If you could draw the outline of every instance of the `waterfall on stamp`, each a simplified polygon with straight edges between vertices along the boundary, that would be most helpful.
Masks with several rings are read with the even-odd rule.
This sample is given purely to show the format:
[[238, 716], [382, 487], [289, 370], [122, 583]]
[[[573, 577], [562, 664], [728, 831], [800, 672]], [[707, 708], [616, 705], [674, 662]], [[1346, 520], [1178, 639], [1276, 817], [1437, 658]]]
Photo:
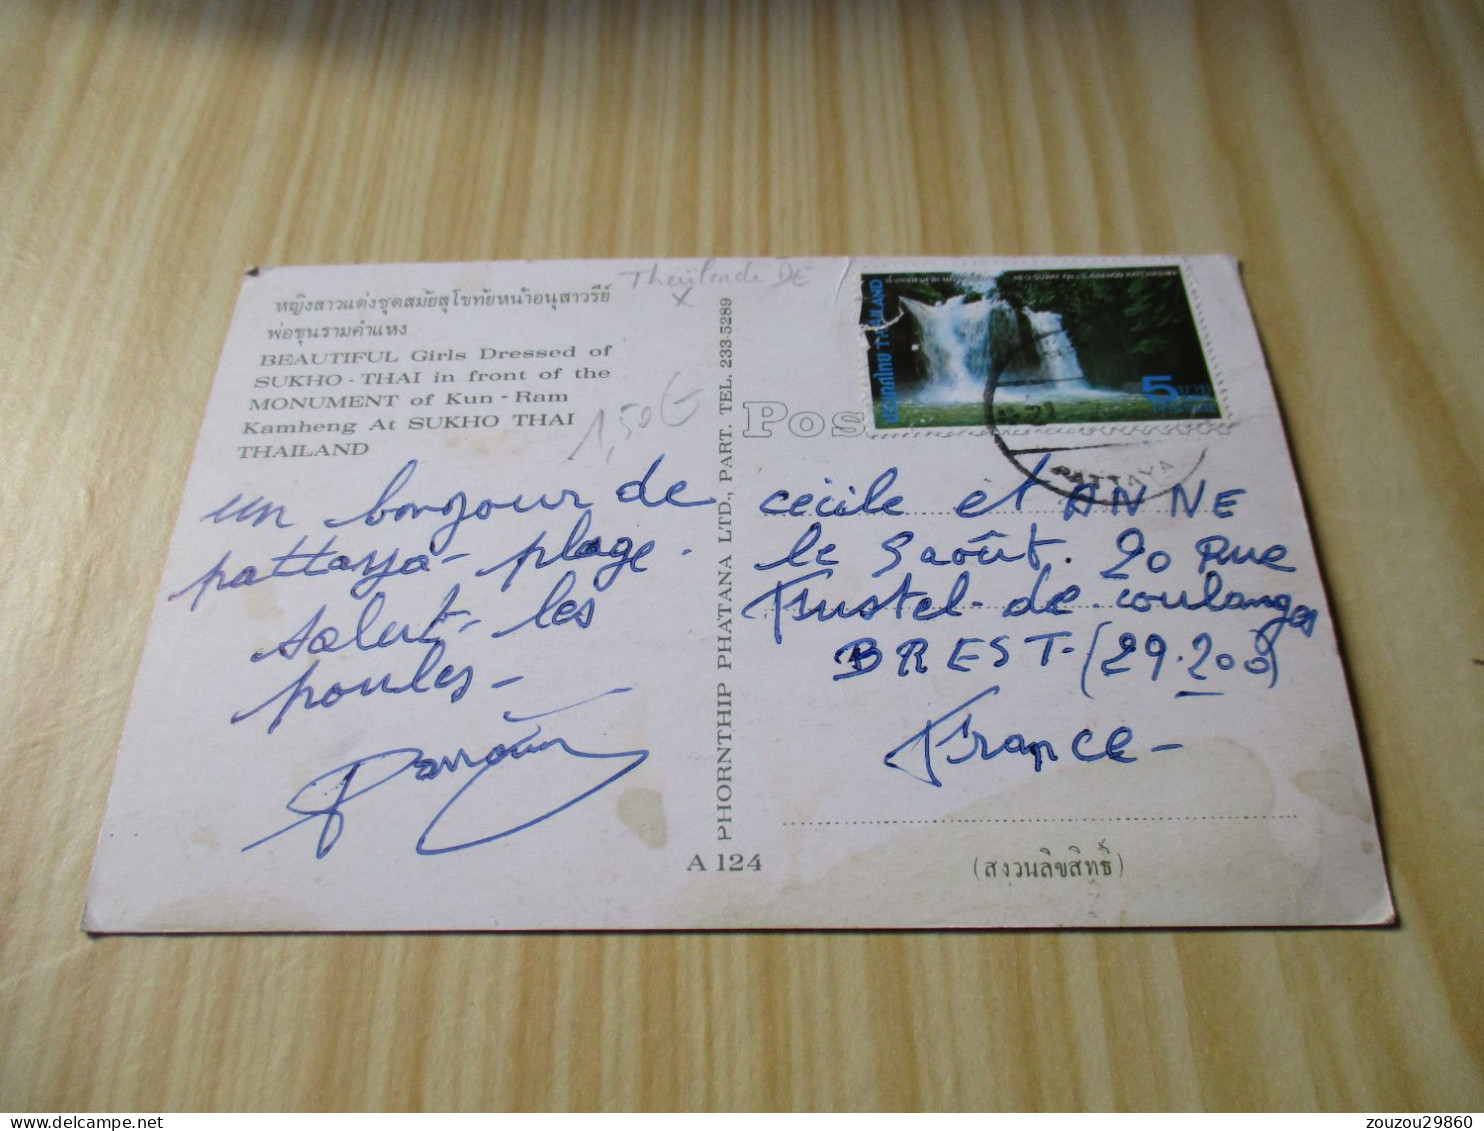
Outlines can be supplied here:
[[933, 404], [971, 403], [982, 397], [990, 362], [990, 318], [995, 302], [985, 299], [969, 303], [963, 295], [956, 295], [939, 304], [932, 305], [904, 297], [900, 300], [902, 307], [917, 323], [922, 350], [926, 356], [927, 381], [918, 391], [914, 399]]
[[1067, 333], [1063, 328], [1061, 315], [1053, 312], [1026, 311], [1034, 335], [1036, 352], [1044, 379], [1052, 382], [1075, 381], [1085, 388], [1083, 373], [1074, 348]]
[[959, 294], [935, 305], [901, 297], [902, 310], [916, 323], [927, 379], [911, 397], [915, 402], [941, 405], [975, 403], [981, 399], [992, 366], [998, 373], [998, 394], [1006, 399], [1042, 401], [1072, 396], [1083, 397], [1106, 395], [1088, 384], [1075, 349], [1058, 313], [1026, 310], [1022, 316], [994, 294], [971, 302]]

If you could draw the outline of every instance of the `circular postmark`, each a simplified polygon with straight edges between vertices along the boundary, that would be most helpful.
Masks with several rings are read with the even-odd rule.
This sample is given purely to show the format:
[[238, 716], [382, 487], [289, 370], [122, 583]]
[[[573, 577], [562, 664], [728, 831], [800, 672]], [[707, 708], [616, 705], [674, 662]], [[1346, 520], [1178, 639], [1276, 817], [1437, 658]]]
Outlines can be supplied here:
[[1181, 488], [1188, 489], [1207, 456], [1206, 430], [1187, 424], [1105, 421], [1085, 424], [1056, 419], [1056, 406], [1062, 390], [1044, 381], [1036, 384], [1015, 382], [1012, 375], [1031, 369], [1040, 360], [1028, 342], [1005, 357], [991, 359], [983, 399], [986, 429], [1001, 455], [1027, 479], [1079, 505], [1115, 508], [1166, 496]]

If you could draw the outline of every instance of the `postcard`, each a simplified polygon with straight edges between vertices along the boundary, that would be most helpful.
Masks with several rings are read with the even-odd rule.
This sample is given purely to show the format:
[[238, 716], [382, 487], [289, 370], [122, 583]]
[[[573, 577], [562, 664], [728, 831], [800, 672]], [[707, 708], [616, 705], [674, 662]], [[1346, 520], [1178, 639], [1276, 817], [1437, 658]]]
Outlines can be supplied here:
[[1233, 260], [1203, 259], [729, 259], [282, 267], [248, 272], [215, 378], [132, 693], [83, 923], [90, 932], [1221, 926], [1384, 923], [1394, 919], [1384, 860], [1332, 621], [1267, 371]]

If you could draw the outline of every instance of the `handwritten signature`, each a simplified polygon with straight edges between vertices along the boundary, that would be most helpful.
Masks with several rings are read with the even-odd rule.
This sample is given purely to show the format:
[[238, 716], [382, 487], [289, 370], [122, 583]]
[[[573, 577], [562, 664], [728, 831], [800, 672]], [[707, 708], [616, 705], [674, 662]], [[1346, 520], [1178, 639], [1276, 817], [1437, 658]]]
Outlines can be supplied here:
[[[402, 746], [367, 755], [318, 775], [299, 789], [284, 807], [298, 819], [242, 848], [245, 853], [305, 826], [317, 830], [315, 856], [322, 859], [337, 845], [346, 829], [345, 806], [398, 779], [428, 783], [447, 777], [461, 782], [452, 794], [445, 798], [414, 843], [419, 855], [438, 855], [460, 851], [506, 838], [542, 823], [608, 787], [643, 764], [650, 752], [643, 749], [600, 752], [579, 749], [563, 736], [547, 735], [538, 720], [564, 713], [607, 696], [627, 693], [632, 688], [615, 688], [598, 695], [532, 716], [503, 712], [504, 722], [516, 725], [533, 724], [515, 738], [495, 742], [478, 754], [461, 747], [451, 755], [431, 754], [418, 746]], [[566, 756], [559, 761], [545, 762], [537, 778], [526, 778], [519, 789], [499, 788], [488, 775], [497, 768], [548, 752]]]

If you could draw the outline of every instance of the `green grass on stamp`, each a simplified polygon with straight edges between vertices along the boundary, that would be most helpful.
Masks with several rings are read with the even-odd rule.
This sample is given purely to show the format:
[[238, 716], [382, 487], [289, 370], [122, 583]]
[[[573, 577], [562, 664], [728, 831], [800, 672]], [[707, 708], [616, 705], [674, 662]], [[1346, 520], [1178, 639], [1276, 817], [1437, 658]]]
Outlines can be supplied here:
[[[1177, 412], [1155, 410], [1161, 406], [1145, 397], [1132, 395], [1116, 397], [1061, 398], [1042, 402], [1003, 401], [996, 404], [996, 424], [1001, 427], [1060, 424], [1127, 423], [1161, 420], [1217, 417], [1214, 402], [1205, 398], [1192, 398]], [[899, 403], [899, 421], [889, 425], [882, 421], [878, 405], [877, 427], [910, 428], [984, 427], [987, 423], [983, 406], [979, 404], [940, 405]]]

